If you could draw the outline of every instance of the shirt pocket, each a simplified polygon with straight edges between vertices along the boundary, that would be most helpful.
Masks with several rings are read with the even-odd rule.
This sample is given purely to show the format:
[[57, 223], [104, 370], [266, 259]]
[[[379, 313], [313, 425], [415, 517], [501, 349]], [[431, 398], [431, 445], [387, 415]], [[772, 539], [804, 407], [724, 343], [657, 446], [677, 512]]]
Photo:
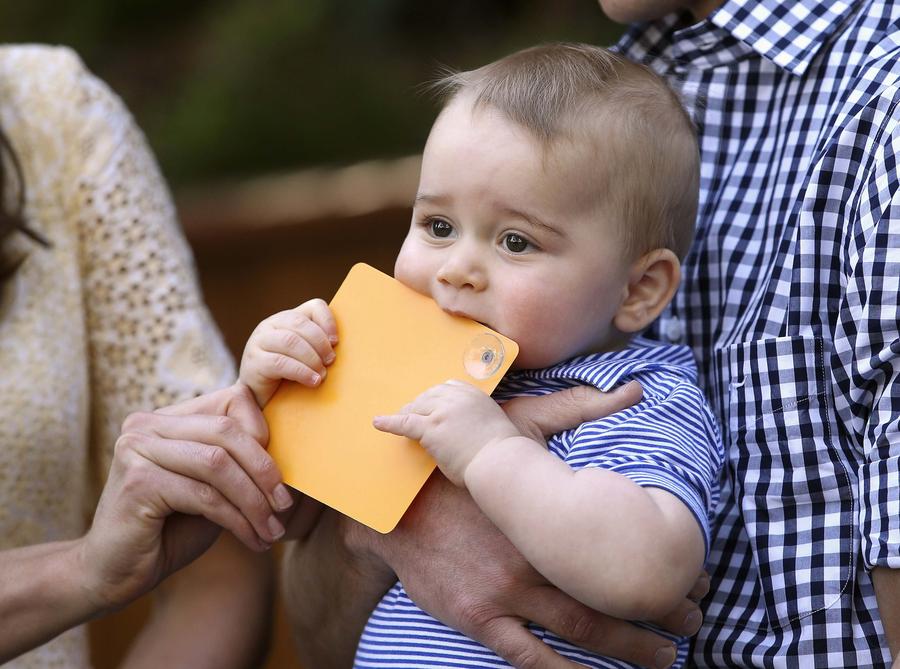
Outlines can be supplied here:
[[727, 475], [733, 479], [733, 490], [748, 537], [750, 549], [771, 627], [781, 627], [835, 604], [849, 585], [854, 569], [856, 511], [854, 507], [855, 471], [837, 446], [838, 435], [824, 341], [820, 338], [791, 336], [768, 339], [736, 345], [722, 351], [731, 381], [728, 387]]

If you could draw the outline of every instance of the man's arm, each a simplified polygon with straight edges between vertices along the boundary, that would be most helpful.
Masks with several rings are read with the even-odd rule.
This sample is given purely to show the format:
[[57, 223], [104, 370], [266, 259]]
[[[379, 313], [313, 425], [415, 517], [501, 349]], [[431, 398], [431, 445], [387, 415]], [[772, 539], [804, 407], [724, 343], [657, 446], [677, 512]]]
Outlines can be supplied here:
[[[650, 667], [666, 667], [675, 659], [674, 646], [667, 640], [627, 622], [596, 613], [548, 584], [512, 547], [508, 540], [483, 516], [467, 494], [436, 474], [432, 477], [394, 532], [383, 536], [327, 510], [307, 542], [297, 544], [286, 557], [284, 566], [287, 604], [303, 663], [314, 668], [349, 667], [363, 626], [380, 597], [395, 580], [395, 571], [416, 603], [441, 620], [480, 641], [518, 666], [540, 666], [528, 651], [533, 635], [523, 635], [523, 621], [530, 620], [585, 648]], [[630, 386], [617, 393], [606, 395], [579, 387], [540, 398], [519, 398], [503, 406], [525, 435], [551, 434], [588, 419], [610, 414], [635, 403], [641, 396], [640, 386]], [[695, 602], [687, 599], [658, 623], [677, 634], [694, 634], [702, 619]], [[704, 595], [709, 582], [703, 577], [690, 595], [698, 599]]]
[[359, 637], [370, 613], [383, 595], [396, 580], [396, 576], [385, 563], [366, 550], [352, 550], [353, 536], [362, 526], [333, 510], [325, 508], [311, 533], [306, 538], [290, 543], [283, 556], [281, 585], [288, 617], [301, 666], [319, 669], [351, 668]]
[[[900, 235], [900, 183], [896, 157], [900, 151], [900, 126], [889, 116], [881, 123], [854, 122], [845, 124], [835, 146], [865, 146], [872, 151], [872, 170], [864, 172], [866, 182], [853, 190], [864, 196], [845, 212], [849, 219], [840, 223], [846, 227], [846, 286], [835, 316], [832, 377], [837, 415], [842, 427], [866, 456], [858, 470], [859, 527], [864, 567], [871, 570], [879, 610], [890, 652], [895, 659], [900, 655], [900, 492], [895, 474], [900, 466], [900, 289], [895, 278], [900, 274], [900, 256], [897, 252]], [[895, 108], [898, 99], [893, 87], [888, 87], [877, 103]], [[845, 177], [840, 170], [835, 173], [840, 182], [835, 188], [844, 188]], [[876, 108], [874, 100], [862, 109]]]

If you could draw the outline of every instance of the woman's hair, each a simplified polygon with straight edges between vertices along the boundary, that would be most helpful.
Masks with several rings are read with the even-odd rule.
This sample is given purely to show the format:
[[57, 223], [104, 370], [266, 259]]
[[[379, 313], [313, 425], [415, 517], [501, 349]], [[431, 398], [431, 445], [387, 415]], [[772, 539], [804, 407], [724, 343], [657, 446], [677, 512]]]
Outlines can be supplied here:
[[586, 179], [609, 215], [620, 223], [619, 230], [632, 252], [641, 253], [660, 247], [670, 248], [682, 258], [687, 251], [693, 235], [699, 192], [699, 153], [694, 126], [676, 94], [663, 79], [648, 68], [602, 48], [583, 44], [553, 43], [522, 50], [473, 71], [449, 73], [432, 85], [447, 105], [458, 96], [465, 94], [475, 108], [491, 107], [526, 129], [548, 149], [559, 145], [579, 147], [589, 159]]
[[[23, 216], [26, 188], [23, 173], [17, 155], [1, 127], [0, 130], [0, 286], [8, 280], [25, 259], [24, 254], [13, 254], [8, 247], [8, 239], [13, 233], [20, 232], [44, 247], [49, 247], [49, 242], [42, 236], [25, 225]], [[16, 189], [14, 201], [9, 196], [9, 189], [14, 185]], [[12, 167], [12, 174], [7, 174], [7, 167]]]

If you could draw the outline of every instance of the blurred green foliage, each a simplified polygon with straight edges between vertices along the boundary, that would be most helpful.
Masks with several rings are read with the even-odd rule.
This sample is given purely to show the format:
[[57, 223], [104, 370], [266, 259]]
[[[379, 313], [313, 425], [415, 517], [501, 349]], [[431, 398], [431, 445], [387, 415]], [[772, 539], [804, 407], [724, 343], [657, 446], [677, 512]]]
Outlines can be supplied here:
[[433, 78], [440, 65], [463, 69], [478, 66], [509, 51], [543, 41], [568, 40], [610, 44], [622, 30], [605, 19], [594, 0], [458, 0], [447, 2], [402, 0], [83, 0], [75, 4], [48, 0], [0, 0], [0, 41], [63, 43], [75, 48], [91, 69], [121, 94], [148, 135], [169, 179], [177, 185], [311, 165], [347, 163], [370, 158], [402, 155], [420, 151], [434, 113], [434, 104], [417, 90], [420, 84]]

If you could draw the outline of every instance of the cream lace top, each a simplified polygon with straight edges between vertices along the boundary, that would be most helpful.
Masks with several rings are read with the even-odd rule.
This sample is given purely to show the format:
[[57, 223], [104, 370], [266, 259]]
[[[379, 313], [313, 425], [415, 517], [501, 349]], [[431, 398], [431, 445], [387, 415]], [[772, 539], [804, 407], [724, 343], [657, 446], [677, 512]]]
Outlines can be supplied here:
[[[154, 408], [234, 381], [233, 363], [201, 300], [188, 246], [178, 226], [171, 199], [148, 145], [120, 100], [66, 48], [0, 46], [0, 122], [20, 159], [27, 187], [26, 220], [54, 244], [43, 250], [15, 234], [10, 241], [28, 251], [27, 259], [0, 294], [0, 549], [76, 537], [85, 531], [123, 419], [131, 410]], [[6, 666], [11, 667], [88, 667], [86, 630], [77, 628]]]

